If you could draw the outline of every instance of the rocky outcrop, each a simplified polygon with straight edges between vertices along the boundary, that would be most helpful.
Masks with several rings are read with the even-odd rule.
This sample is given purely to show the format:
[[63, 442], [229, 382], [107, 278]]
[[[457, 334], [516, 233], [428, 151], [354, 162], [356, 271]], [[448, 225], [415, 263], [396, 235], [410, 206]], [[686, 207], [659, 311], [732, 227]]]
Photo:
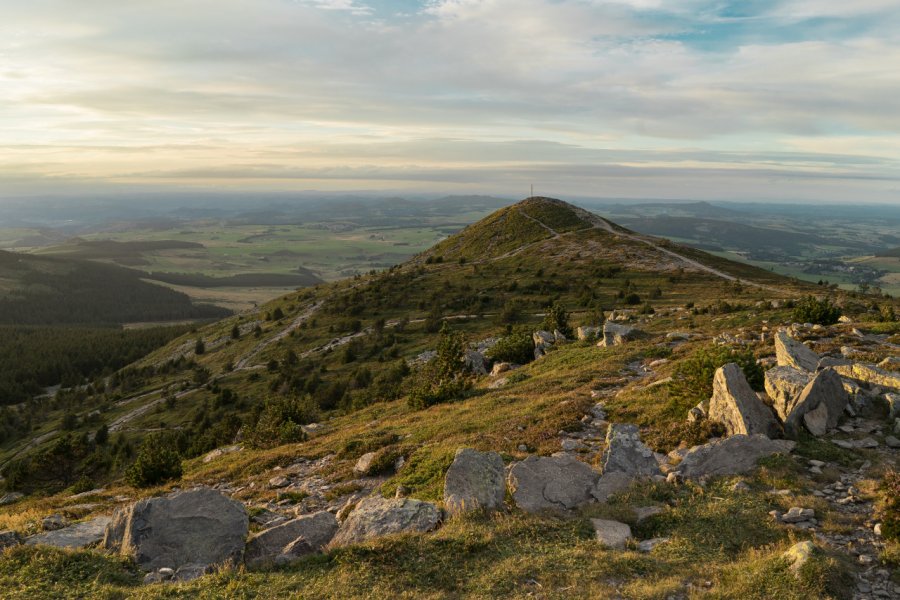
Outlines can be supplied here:
[[753, 470], [759, 459], [776, 454], [789, 452], [796, 446], [792, 440], [773, 440], [761, 434], [751, 435], [736, 435], [691, 448], [676, 468], [683, 477], [692, 478], [740, 474]]
[[495, 452], [480, 452], [466, 447], [457, 450], [454, 460], [446, 474], [443, 499], [446, 510], [452, 515], [468, 512], [479, 511], [491, 512], [502, 509], [506, 491], [504, 463], [500, 455]]
[[251, 537], [246, 546], [244, 561], [247, 566], [256, 567], [273, 564], [282, 564], [305, 555], [319, 551], [332, 540], [338, 529], [338, 522], [334, 515], [326, 511], [308, 514], [265, 530]]
[[606, 440], [606, 447], [602, 459], [602, 471], [604, 475], [613, 472], [621, 472], [631, 476], [650, 476], [660, 474], [659, 464], [650, 448], [641, 442], [638, 426], [629, 424], [611, 424], [608, 429]]
[[618, 324], [610, 321], [606, 321], [603, 326], [602, 331], [602, 339], [596, 344], [600, 347], [610, 347], [623, 344], [629, 340], [634, 339], [638, 333], [635, 328], [627, 325]]
[[177, 492], [168, 496], [145, 499], [116, 511], [105, 532], [102, 546], [133, 558], [141, 569], [154, 571], [163, 568], [177, 569], [191, 565], [191, 572], [203, 573], [203, 567], [225, 563], [239, 563], [242, 557], [249, 521], [243, 505], [210, 488], [199, 488], [194, 490]]
[[871, 385], [874, 385], [893, 390], [900, 391], [900, 372], [885, 370], [870, 364], [862, 363], [851, 363], [847, 363], [834, 366], [834, 368], [841, 376]]
[[713, 384], [713, 394], [709, 403], [709, 419], [723, 423], [729, 435], [743, 434], [748, 435], [762, 434], [771, 437], [777, 437], [780, 433], [777, 421], [771, 411], [759, 398], [749, 385], [740, 367], [734, 363], [728, 363], [716, 371]]
[[330, 546], [334, 547], [356, 543], [387, 535], [410, 532], [426, 532], [437, 528], [442, 520], [442, 511], [432, 503], [408, 498], [398, 498], [386, 499], [379, 497], [370, 497], [361, 501], [342, 523]]
[[508, 484], [515, 502], [520, 509], [531, 513], [570, 510], [593, 501], [594, 497], [592, 493], [599, 479], [599, 475], [588, 465], [569, 456], [540, 457], [530, 456], [524, 460], [513, 465], [508, 475]]
[[[815, 435], [822, 435], [827, 430], [836, 427], [848, 403], [849, 399], [840, 377], [833, 369], [827, 368], [817, 374], [804, 389], [784, 423], [786, 433], [793, 436], [797, 435], [801, 424], [806, 422], [808, 430]], [[808, 412], [812, 414], [807, 418]]]
[[805, 345], [801, 342], [789, 336], [784, 330], [776, 332], [775, 339], [776, 358], [778, 366], [786, 366], [815, 373], [819, 360], [819, 356]]
[[786, 420], [796, 405], [803, 390], [813, 378], [813, 373], [788, 366], [778, 366], [765, 372], [765, 388], [769, 396], [773, 401], [773, 406], [781, 421]]

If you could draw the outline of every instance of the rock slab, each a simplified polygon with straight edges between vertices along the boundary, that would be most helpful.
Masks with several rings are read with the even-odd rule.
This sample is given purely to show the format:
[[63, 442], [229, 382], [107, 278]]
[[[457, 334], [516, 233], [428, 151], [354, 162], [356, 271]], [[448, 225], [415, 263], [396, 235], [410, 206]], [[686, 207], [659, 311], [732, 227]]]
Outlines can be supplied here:
[[104, 537], [105, 531], [112, 519], [107, 516], [101, 516], [90, 520], [59, 529], [32, 536], [26, 539], [25, 545], [41, 545], [74, 549], [83, 548], [100, 542]]
[[188, 565], [203, 567], [224, 563], [239, 563], [242, 557], [249, 524], [248, 517], [243, 505], [210, 488], [199, 488], [193, 490], [177, 492], [168, 496], [145, 499], [116, 511], [106, 530], [103, 542], [105, 548], [133, 557], [138, 566], [145, 570], [154, 571], [165, 567], [177, 570]]
[[[842, 381], [840, 377], [834, 369], [826, 368], [818, 373], [803, 390], [795, 406], [784, 422], [786, 434], [797, 435], [799, 427], [803, 421], [814, 435], [822, 435], [826, 430], [835, 428], [844, 412], [849, 400]], [[807, 419], [806, 414], [817, 411]]]
[[446, 510], [452, 515], [468, 512], [479, 511], [492, 512], [502, 509], [506, 493], [505, 470], [501, 456], [495, 452], [481, 452], [468, 448], [459, 448], [456, 453], [454, 460], [446, 474], [443, 499]]
[[788, 453], [794, 448], [795, 442], [788, 440], [772, 440], [761, 434], [751, 436], [736, 435], [691, 448], [676, 468], [686, 478], [698, 478], [705, 475], [716, 476], [740, 474], [750, 471], [756, 467], [757, 461], [761, 458], [780, 453]]
[[815, 372], [818, 366], [820, 356], [813, 351], [801, 342], [793, 338], [785, 331], [781, 330], [776, 333], [775, 338], [776, 359], [778, 366], [786, 366], [810, 372]]
[[659, 464], [650, 448], [641, 442], [638, 426], [629, 424], [611, 424], [608, 429], [606, 440], [606, 448], [602, 457], [603, 473], [621, 472], [633, 476], [651, 476], [660, 474]]

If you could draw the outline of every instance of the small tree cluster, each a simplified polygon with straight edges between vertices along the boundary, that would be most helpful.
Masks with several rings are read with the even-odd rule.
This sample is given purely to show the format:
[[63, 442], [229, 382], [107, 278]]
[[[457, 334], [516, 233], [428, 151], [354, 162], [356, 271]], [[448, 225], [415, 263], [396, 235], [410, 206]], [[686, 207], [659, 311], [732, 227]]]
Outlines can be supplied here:
[[569, 324], [569, 314], [559, 302], [555, 302], [548, 308], [542, 324], [542, 328], [548, 331], [558, 330], [566, 336], [571, 337], [573, 332]]
[[488, 357], [492, 360], [520, 364], [525, 364], [534, 360], [534, 343], [531, 335], [526, 331], [518, 331], [501, 338], [487, 353]]
[[160, 434], [151, 434], [142, 442], [135, 461], [126, 471], [125, 475], [128, 482], [135, 487], [146, 487], [160, 484], [167, 481], [180, 478], [182, 474], [181, 457], [177, 449], [177, 445], [171, 436]]
[[451, 330], [446, 321], [442, 327], [435, 357], [419, 370], [409, 395], [409, 403], [411, 407], [420, 409], [437, 404], [459, 399], [471, 385], [470, 377], [465, 365], [465, 343], [460, 333]]
[[820, 300], [810, 295], [801, 299], [795, 304], [792, 315], [792, 319], [796, 322], [817, 324], [822, 325], [830, 325], [836, 323], [841, 315], [841, 311], [837, 307], [833, 306], [830, 300], [826, 298]]

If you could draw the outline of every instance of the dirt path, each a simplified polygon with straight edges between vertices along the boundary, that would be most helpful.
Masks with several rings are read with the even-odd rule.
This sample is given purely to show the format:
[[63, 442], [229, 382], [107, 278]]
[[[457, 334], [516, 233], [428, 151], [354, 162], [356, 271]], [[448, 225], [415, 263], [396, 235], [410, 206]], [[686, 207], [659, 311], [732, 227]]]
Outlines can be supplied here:
[[286, 327], [275, 335], [256, 345], [245, 355], [238, 360], [233, 367], [235, 371], [258, 368], [258, 366], [250, 366], [250, 361], [269, 346], [287, 337], [290, 333], [298, 328], [316, 312], [324, 302], [320, 300], [314, 303], [308, 308], [300, 314]]
[[[147, 413], [154, 407], [167, 399], [163, 396], [147, 403], [119, 417], [111, 422], [109, 426], [109, 432], [116, 432], [121, 430], [125, 424]], [[199, 388], [191, 388], [175, 394], [175, 398], [179, 399], [191, 394], [199, 390]], [[132, 400], [146, 397], [153, 393], [149, 393]]]

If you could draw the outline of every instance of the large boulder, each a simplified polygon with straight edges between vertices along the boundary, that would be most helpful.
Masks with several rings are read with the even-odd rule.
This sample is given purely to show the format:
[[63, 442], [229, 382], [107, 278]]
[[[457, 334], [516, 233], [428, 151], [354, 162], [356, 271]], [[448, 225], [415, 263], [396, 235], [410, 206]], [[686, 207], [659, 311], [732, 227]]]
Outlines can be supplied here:
[[650, 448], [641, 442], [638, 426], [629, 424], [611, 424], [608, 429], [606, 440], [606, 448], [602, 457], [603, 473], [621, 472], [631, 476], [650, 476], [660, 474], [659, 464]]
[[178, 492], [164, 497], [148, 498], [117, 510], [106, 529], [103, 543], [104, 547], [132, 557], [141, 569], [153, 571], [163, 568], [178, 569], [183, 566], [206, 566], [224, 563], [239, 563], [242, 557], [249, 524], [248, 517], [243, 505], [210, 488], [200, 488]]
[[782, 330], [776, 333], [775, 338], [776, 359], [779, 366], [787, 366], [811, 372], [815, 372], [817, 368], [819, 360], [819, 356], [805, 345], [801, 342], [792, 338], [786, 331]]
[[438, 527], [442, 519], [442, 511], [432, 503], [408, 498], [399, 498], [385, 499], [377, 496], [363, 499], [347, 517], [332, 540], [330, 545], [334, 547], [357, 543], [387, 535], [409, 532], [428, 532]]
[[500, 455], [495, 452], [481, 452], [467, 448], [459, 448], [456, 453], [454, 460], [446, 474], [443, 499], [446, 510], [452, 515], [475, 511], [497, 511], [503, 508], [506, 488], [504, 463]]
[[602, 338], [597, 345], [601, 347], [610, 347], [623, 344], [627, 341], [633, 339], [637, 334], [637, 330], [633, 327], [612, 322], [613, 321], [606, 321], [603, 326], [602, 331]]
[[[815, 435], [822, 435], [825, 430], [836, 427], [849, 401], [841, 379], [835, 370], [827, 368], [815, 376], [804, 389], [792, 410], [784, 421], [786, 434], [794, 436], [798, 434], [800, 424], [809, 420], [808, 429]], [[806, 414], [815, 412], [807, 419]]]
[[[331, 541], [338, 529], [338, 521], [331, 512], [321, 511], [309, 515], [305, 515], [260, 532], [250, 538], [247, 543], [244, 559], [246, 566], [253, 567], [285, 562], [282, 557], [293, 558], [318, 551]], [[301, 544], [303, 552], [297, 552]], [[292, 549], [287, 551], [289, 545]]]
[[508, 483], [514, 500], [517, 506], [527, 512], [534, 513], [569, 510], [595, 500], [592, 494], [600, 476], [588, 465], [574, 458], [567, 456], [541, 457], [530, 456], [524, 460], [513, 465], [509, 472]]
[[773, 403], [774, 409], [782, 421], [786, 420], [794, 408], [802, 392], [812, 379], [813, 373], [787, 366], [777, 366], [765, 372], [765, 388]]
[[790, 452], [795, 447], [795, 442], [788, 440], [773, 440], [760, 434], [750, 436], [741, 434], [713, 441], [690, 449], [676, 468], [685, 478], [698, 478], [704, 476], [717, 476], [741, 474], [749, 471], [756, 467], [757, 461], [761, 458], [780, 453]]
[[709, 403], [709, 419], [723, 423], [729, 435], [743, 434], [748, 435], [761, 434], [774, 438], [780, 434], [777, 421], [769, 408], [759, 398], [749, 385], [740, 367], [734, 363], [728, 363], [716, 371], [713, 384], [713, 394]]
[[42, 545], [73, 549], [83, 548], [94, 545], [103, 539], [107, 527], [112, 519], [107, 516], [101, 516], [90, 520], [32, 536], [26, 539], [25, 545]]

